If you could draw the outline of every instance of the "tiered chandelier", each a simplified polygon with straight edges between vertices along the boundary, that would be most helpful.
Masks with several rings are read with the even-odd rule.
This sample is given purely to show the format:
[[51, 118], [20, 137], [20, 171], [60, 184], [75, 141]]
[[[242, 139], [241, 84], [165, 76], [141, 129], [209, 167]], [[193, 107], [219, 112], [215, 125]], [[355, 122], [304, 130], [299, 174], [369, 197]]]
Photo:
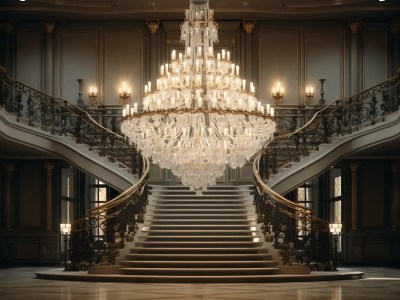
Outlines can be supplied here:
[[137, 103], [124, 109], [121, 130], [139, 150], [162, 168], [170, 169], [173, 173], [181, 178], [182, 183], [194, 189], [201, 188], [216, 184], [216, 180], [223, 175], [227, 164], [232, 168], [242, 167], [271, 137], [275, 130], [274, 110], [268, 103], [265, 108], [257, 100], [253, 83], [247, 85], [245, 79], [241, 79], [238, 66], [231, 62], [230, 52], [224, 51], [215, 55], [213, 44], [218, 42], [217, 24], [213, 20], [213, 10], [209, 9], [208, 0], [191, 0], [189, 10], [185, 10], [185, 20], [181, 26], [181, 39], [185, 44], [185, 53], [178, 53], [174, 49], [171, 54], [171, 62], [160, 67], [160, 76], [157, 80], [155, 89], [153, 89], [150, 81], [145, 87], [145, 94], [142, 101], [143, 109], [139, 113]]

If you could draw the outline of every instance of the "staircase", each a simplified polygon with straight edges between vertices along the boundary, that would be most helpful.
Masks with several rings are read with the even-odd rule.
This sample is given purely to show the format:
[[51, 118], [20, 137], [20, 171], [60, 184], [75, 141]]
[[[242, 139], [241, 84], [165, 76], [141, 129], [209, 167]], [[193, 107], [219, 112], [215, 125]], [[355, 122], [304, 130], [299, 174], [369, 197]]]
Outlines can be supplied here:
[[120, 262], [120, 273], [132, 276], [142, 281], [175, 282], [233, 282], [256, 281], [279, 273], [278, 262], [273, 260], [266, 247], [259, 229], [256, 223], [251, 186], [217, 186], [202, 192], [190, 191], [187, 187], [179, 186], [152, 186], [146, 217], [142, 227], [136, 238], [134, 247], [127, 248], [128, 253]]

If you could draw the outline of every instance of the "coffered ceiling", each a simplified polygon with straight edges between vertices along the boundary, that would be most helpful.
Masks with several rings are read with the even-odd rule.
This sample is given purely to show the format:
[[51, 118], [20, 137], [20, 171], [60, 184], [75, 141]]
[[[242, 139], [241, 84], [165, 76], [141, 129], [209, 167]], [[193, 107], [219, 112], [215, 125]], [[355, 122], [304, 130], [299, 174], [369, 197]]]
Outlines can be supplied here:
[[[95, 19], [122, 20], [141, 20], [150, 19], [173, 20], [181, 20], [184, 15], [183, 10], [189, 6], [190, 0], [27, 0], [23, 2], [16, 0], [0, 0], [0, 18], [4, 20], [35, 19], [82, 20]], [[272, 20], [320, 19], [343, 20], [351, 18], [370, 19], [387, 19], [392, 20], [400, 17], [400, 0], [387, 0], [383, 2], [376, 0], [210, 0], [210, 7], [215, 10], [215, 19], [220, 20], [247, 19]]]

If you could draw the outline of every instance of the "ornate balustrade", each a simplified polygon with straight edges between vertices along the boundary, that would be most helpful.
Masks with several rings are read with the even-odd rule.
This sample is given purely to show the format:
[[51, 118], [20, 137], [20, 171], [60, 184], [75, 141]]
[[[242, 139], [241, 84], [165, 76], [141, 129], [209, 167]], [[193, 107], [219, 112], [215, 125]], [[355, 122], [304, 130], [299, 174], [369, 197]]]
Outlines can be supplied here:
[[398, 111], [400, 103], [400, 73], [395, 76], [373, 87], [353, 96], [340, 99], [318, 111], [302, 126], [297, 129], [295, 125], [299, 123], [299, 118], [292, 122], [288, 117], [277, 121], [279, 131], [275, 138], [269, 142], [256, 158], [253, 165], [253, 170], [255, 178], [255, 203], [259, 222], [264, 229], [266, 238], [274, 242], [275, 247], [282, 250], [287, 263], [296, 262], [306, 263], [319, 262], [321, 266], [327, 266], [332, 259], [332, 248], [328, 222], [315, 217], [311, 209], [288, 200], [275, 192], [266, 185], [272, 175], [298, 161], [312, 152], [318, 150], [321, 144], [330, 143], [334, 137], [343, 136], [385, 120], [389, 114]]
[[75, 221], [72, 225], [70, 244], [70, 256], [73, 264], [81, 264], [85, 265], [104, 262], [112, 263], [118, 249], [124, 246], [126, 242], [132, 239], [137, 227], [137, 223], [142, 221], [147, 202], [149, 161], [131, 146], [124, 137], [113, 132], [113, 126], [109, 129], [97, 123], [89, 113], [70, 103], [66, 100], [47, 95], [23, 84], [8, 76], [5, 69], [0, 66], [0, 107], [10, 114], [15, 116], [17, 122], [24, 123], [49, 134], [73, 138], [77, 143], [86, 145], [89, 149], [129, 170], [139, 178], [137, 183], [114, 199], [89, 211], [86, 217]]

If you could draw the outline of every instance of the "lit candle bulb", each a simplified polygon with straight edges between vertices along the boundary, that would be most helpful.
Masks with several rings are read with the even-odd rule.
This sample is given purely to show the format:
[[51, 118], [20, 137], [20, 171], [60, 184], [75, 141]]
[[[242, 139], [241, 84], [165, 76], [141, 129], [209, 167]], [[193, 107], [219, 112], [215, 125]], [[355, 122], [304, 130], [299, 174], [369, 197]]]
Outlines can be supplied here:
[[226, 52], [224, 48], [222, 51], [222, 59], [224, 60], [226, 56]]
[[273, 117], [274, 115], [274, 109], [272, 106], [270, 109], [270, 116]]
[[228, 51], [227, 54], [227, 60], [230, 61], [230, 51]]
[[239, 67], [240, 66], [236, 65], [236, 75], [239, 76]]
[[161, 65], [160, 70], [160, 75], [163, 76], [165, 71], [164, 70], [165, 66], [164, 68], [164, 65]]
[[138, 111], [138, 104], [136, 103], [134, 103], [134, 108], [133, 106], [134, 110], [134, 113], [137, 113]]
[[172, 50], [171, 56], [171, 60], [173, 61], [176, 60], [176, 50]]

